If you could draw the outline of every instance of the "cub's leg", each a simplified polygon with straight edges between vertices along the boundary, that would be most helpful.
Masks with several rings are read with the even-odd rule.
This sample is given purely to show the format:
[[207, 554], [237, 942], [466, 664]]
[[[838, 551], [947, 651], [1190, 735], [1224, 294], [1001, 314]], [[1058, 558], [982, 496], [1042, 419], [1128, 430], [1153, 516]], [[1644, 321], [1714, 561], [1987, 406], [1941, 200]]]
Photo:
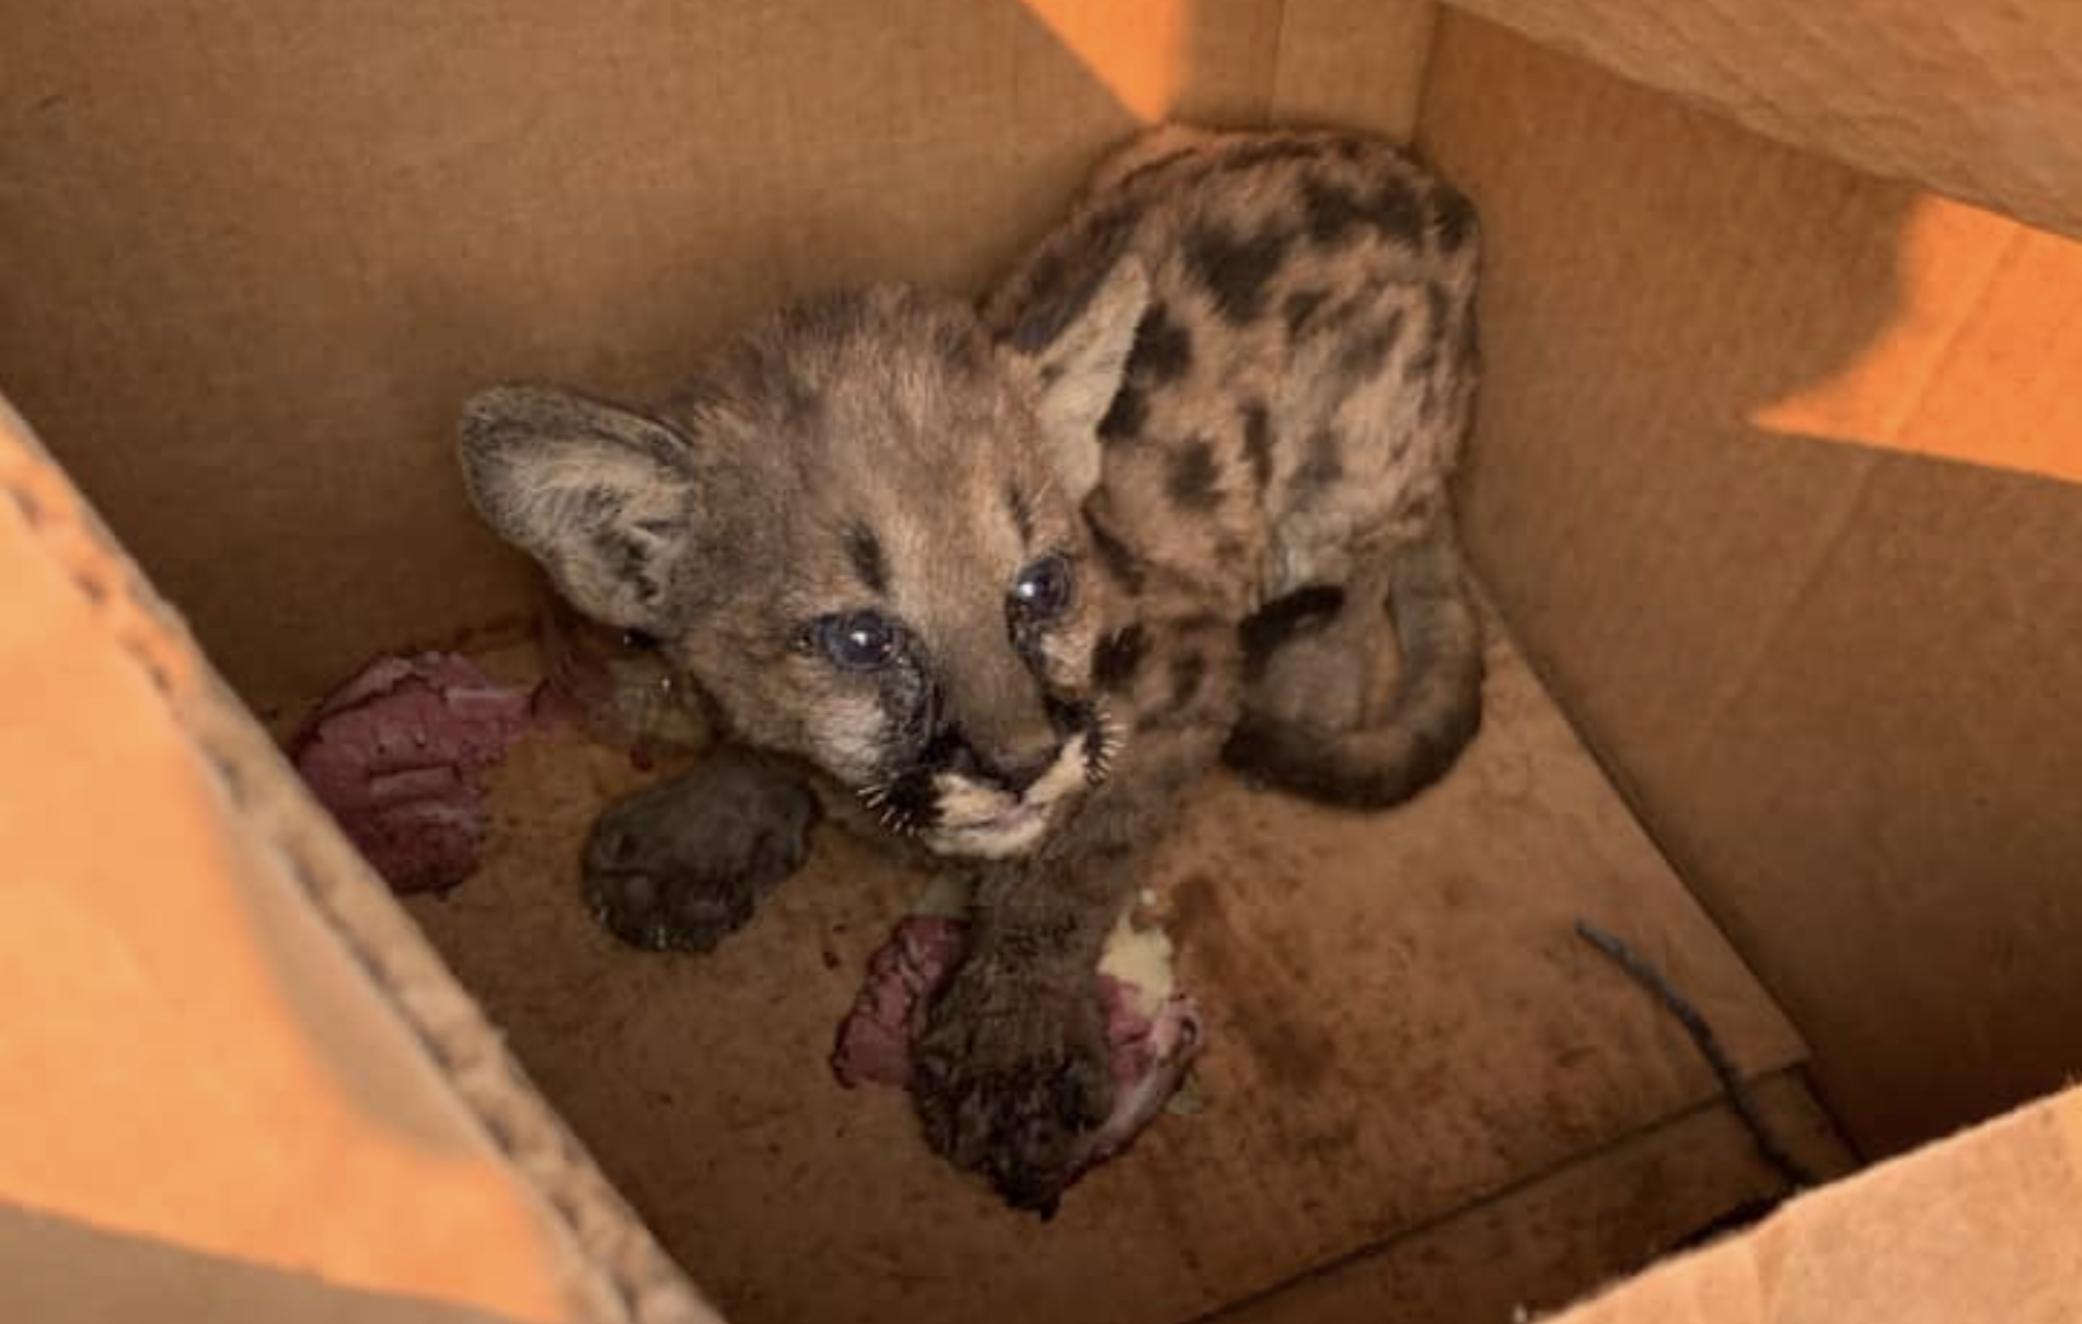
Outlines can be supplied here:
[[1109, 1113], [1114, 1095], [1096, 967], [1107, 935], [1140, 886], [1151, 846], [1165, 836], [1187, 789], [1215, 763], [1223, 736], [1237, 719], [1239, 659], [1235, 629], [1187, 601], [1174, 616], [1150, 607], [1133, 632], [1145, 641], [1104, 685], [1111, 717], [1128, 729], [1107, 787], [1029, 858], [990, 863], [978, 869], [967, 954], [935, 1000], [914, 1057], [913, 1097], [929, 1144], [959, 1167], [984, 1174], [1013, 1206], [1047, 1212], [1073, 1176], [1082, 1141]]
[[590, 834], [583, 860], [584, 893], [591, 911], [608, 930], [628, 944], [652, 950], [706, 951], [750, 919], [759, 900], [803, 864], [818, 811], [815, 795], [801, 779], [771, 760], [726, 746], [682, 777], [635, 793], [604, 810]]

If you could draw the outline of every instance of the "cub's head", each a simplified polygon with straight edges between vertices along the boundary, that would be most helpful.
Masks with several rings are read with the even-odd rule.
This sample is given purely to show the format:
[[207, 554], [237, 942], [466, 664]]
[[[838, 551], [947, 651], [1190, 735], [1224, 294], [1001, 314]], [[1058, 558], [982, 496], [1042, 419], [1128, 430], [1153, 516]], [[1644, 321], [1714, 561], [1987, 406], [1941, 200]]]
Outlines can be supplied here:
[[1146, 295], [1140, 270], [1124, 262], [1056, 324], [993, 338], [966, 304], [890, 288], [825, 296], [792, 307], [726, 345], [696, 385], [666, 406], [642, 413], [548, 388], [509, 386], [484, 391], [466, 406], [460, 450], [475, 507], [500, 534], [538, 559], [573, 606], [606, 624], [650, 634], [716, 701], [743, 740], [802, 756], [852, 790], [890, 826], [949, 856], [1004, 857], [1031, 849], [1086, 787], [1104, 779], [1118, 739], [1092, 684], [1092, 658], [1109, 609], [1079, 507], [1099, 476], [1097, 425], [1115, 395]]

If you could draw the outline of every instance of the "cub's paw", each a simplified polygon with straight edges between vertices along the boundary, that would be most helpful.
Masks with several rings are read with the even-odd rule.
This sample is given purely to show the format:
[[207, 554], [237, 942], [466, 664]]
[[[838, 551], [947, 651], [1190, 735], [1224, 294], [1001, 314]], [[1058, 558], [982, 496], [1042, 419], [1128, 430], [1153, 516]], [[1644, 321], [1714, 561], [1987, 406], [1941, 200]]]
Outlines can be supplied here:
[[965, 964], [936, 1004], [914, 1054], [913, 1097], [929, 1146], [959, 1168], [984, 1176], [1011, 1206], [1049, 1216], [1086, 1158], [1089, 1136], [1110, 1113], [1113, 1088], [1101, 1004], [1090, 972], [1061, 986], [995, 973], [987, 963]]
[[776, 766], [747, 755], [726, 751], [710, 758], [681, 778], [644, 790], [609, 807], [594, 824], [583, 858], [583, 884], [587, 905], [604, 927], [627, 943], [651, 950], [707, 951], [750, 919], [760, 899], [804, 863], [817, 810], [815, 799], [804, 783]]

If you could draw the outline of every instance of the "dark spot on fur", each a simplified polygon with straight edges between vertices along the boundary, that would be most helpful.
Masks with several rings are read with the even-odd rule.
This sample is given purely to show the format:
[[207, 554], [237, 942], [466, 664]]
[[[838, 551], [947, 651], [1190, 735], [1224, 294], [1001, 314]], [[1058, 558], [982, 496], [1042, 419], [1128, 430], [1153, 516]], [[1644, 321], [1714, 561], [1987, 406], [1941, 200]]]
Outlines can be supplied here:
[[1002, 329], [1006, 340], [1021, 353], [1036, 354], [1053, 344], [1084, 311], [1119, 261], [1138, 215], [1133, 205], [1117, 196], [1111, 202], [1092, 211], [1075, 230], [1051, 238], [1024, 269], [1024, 293], [1014, 304], [1017, 315], [1012, 327]]
[[1421, 208], [1418, 196], [1406, 181], [1399, 178], [1389, 178], [1381, 181], [1374, 195], [1366, 201], [1364, 217], [1390, 238], [1415, 241], [1421, 222]]
[[1102, 641], [1094, 653], [1092, 667], [1092, 682], [1102, 690], [1111, 693], [1120, 693], [1130, 688], [1147, 653], [1148, 645], [1147, 632], [1137, 623], [1115, 632]]
[[1262, 399], [1252, 398], [1243, 403], [1240, 411], [1243, 425], [1243, 448], [1257, 487], [1261, 492], [1270, 485], [1273, 472], [1273, 442], [1267, 406]]
[[857, 523], [850, 526], [845, 535], [845, 549], [853, 570], [864, 587], [875, 593], [885, 593], [888, 587], [887, 566], [881, 545], [871, 530]]
[[1184, 240], [1187, 263], [1212, 294], [1217, 309], [1231, 324], [1243, 324], [1260, 316], [1269, 282], [1284, 260], [1293, 237], [1270, 229], [1251, 236], [1241, 236], [1209, 221], [1191, 228]]
[[1329, 297], [1328, 290], [1317, 288], [1296, 291], [1288, 295], [1284, 301], [1282, 311], [1290, 336], [1297, 336]]
[[1336, 370], [1340, 376], [1355, 382], [1369, 380], [1383, 369], [1400, 335], [1404, 319], [1402, 309], [1394, 309], [1380, 321], [1360, 328], [1348, 335], [1338, 348]]
[[1458, 252], [1477, 233], [1478, 223], [1474, 207], [1465, 194], [1449, 185], [1440, 184], [1432, 199], [1433, 211], [1431, 226], [1443, 253], [1450, 255]]
[[1302, 181], [1306, 226], [1311, 239], [1320, 244], [1330, 244], [1342, 240], [1360, 221], [1361, 209], [1357, 196], [1347, 188], [1326, 180], [1312, 178]]
[[1207, 659], [1196, 651], [1182, 651], [1173, 656], [1169, 665], [1170, 692], [1168, 704], [1169, 711], [1174, 714], [1186, 708], [1198, 697], [1208, 671]]
[[1093, 502], [1088, 500], [1083, 511], [1085, 519], [1102, 567], [1117, 584], [1130, 593], [1140, 593], [1145, 581], [1146, 570], [1137, 554], [1109, 528]]
[[1263, 605], [1239, 626], [1246, 679], [1255, 679], [1262, 675], [1272, 655], [1289, 639], [1324, 625], [1342, 608], [1345, 594], [1342, 588], [1334, 585], [1311, 585], [1293, 591]]
[[1025, 493], [1016, 482], [1008, 482], [1006, 489], [1006, 499], [1015, 527], [1024, 543], [1031, 543], [1035, 533], [1032, 510]]
[[1132, 439], [1141, 432], [1147, 420], [1149, 392], [1182, 376], [1191, 366], [1193, 352], [1190, 334], [1184, 326], [1173, 320], [1164, 304], [1153, 304], [1141, 318], [1124, 370], [1124, 382], [1097, 427], [1098, 436], [1107, 443]]
[[1185, 510], [1204, 511], [1214, 508], [1220, 501], [1219, 479], [1220, 472], [1211, 443], [1205, 437], [1194, 437], [1179, 447], [1170, 457], [1166, 486], [1167, 493], [1174, 503]]
[[1103, 442], [1119, 442], [1134, 438], [1141, 430], [1147, 418], [1147, 401], [1142, 391], [1131, 382], [1123, 385], [1098, 425], [1097, 432]]
[[1326, 487], [1334, 484], [1343, 477], [1342, 440], [1333, 429], [1324, 426], [1309, 437], [1307, 456], [1294, 475], [1295, 484], [1302, 487]]
[[1165, 305], [1160, 302], [1151, 305], [1139, 323], [1133, 345], [1124, 370], [1129, 379], [1147, 388], [1175, 381], [1190, 369], [1193, 353], [1191, 338], [1186, 328], [1171, 318]]
[[1422, 215], [1419, 198], [1407, 182], [1397, 177], [1380, 180], [1372, 192], [1365, 195], [1328, 180], [1312, 178], [1302, 181], [1306, 226], [1311, 239], [1320, 244], [1334, 246], [1342, 244], [1360, 228], [1372, 228], [1393, 239], [1409, 242], [1418, 236]]

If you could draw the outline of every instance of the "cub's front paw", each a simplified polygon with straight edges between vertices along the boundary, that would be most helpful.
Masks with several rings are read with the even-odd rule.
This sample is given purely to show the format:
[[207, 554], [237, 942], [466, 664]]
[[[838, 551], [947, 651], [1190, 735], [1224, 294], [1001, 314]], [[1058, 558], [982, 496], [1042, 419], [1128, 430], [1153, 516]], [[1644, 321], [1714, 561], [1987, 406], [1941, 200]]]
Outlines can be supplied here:
[[608, 930], [629, 944], [652, 950], [706, 951], [751, 918], [759, 899], [803, 864], [818, 808], [808, 788], [780, 768], [728, 750], [711, 758], [681, 778], [644, 790], [607, 808], [593, 827], [583, 860], [584, 892], [589, 908]]
[[1009, 975], [985, 961], [965, 964], [935, 1006], [915, 1052], [912, 1094], [929, 1145], [957, 1167], [983, 1175], [1012, 1207], [1052, 1215], [1061, 1193], [1082, 1166], [1090, 1133], [1108, 1117], [1113, 1089], [1101, 1004], [1091, 972], [1058, 983], [1037, 981], [1031, 975]]

